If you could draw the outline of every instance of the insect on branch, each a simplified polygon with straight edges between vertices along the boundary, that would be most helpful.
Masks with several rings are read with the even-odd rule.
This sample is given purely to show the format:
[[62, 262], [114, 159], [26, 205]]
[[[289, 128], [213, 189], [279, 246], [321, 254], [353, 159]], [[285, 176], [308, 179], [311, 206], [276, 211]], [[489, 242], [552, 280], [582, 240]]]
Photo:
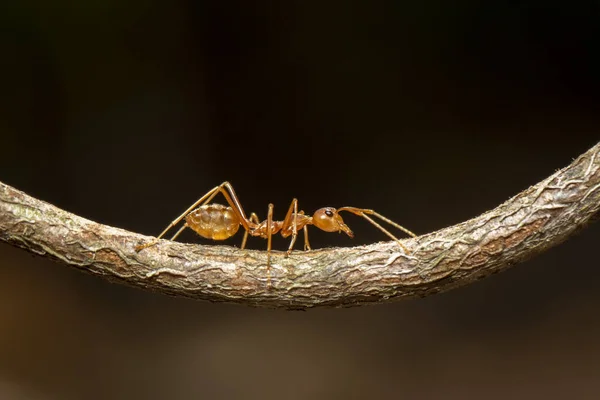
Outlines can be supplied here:
[[[230, 302], [258, 306], [303, 309], [320, 306], [350, 306], [424, 296], [460, 286], [507, 268], [557, 245], [598, 217], [600, 206], [600, 142], [561, 170], [534, 186], [530, 187], [494, 209], [468, 221], [422, 236], [347, 248], [330, 248], [307, 251], [292, 251], [297, 234], [308, 226], [322, 223], [323, 230], [352, 232], [343, 221], [337, 221], [333, 212], [352, 212], [374, 222], [379, 215], [370, 210], [345, 207], [322, 212], [323, 221], [315, 223], [319, 210], [311, 216], [304, 214], [294, 199], [283, 221], [273, 221], [271, 204], [267, 219], [261, 223], [255, 213], [247, 217], [232, 189], [221, 184], [169, 225], [168, 230], [185, 220], [184, 227], [197, 228], [213, 238], [232, 236], [241, 226], [245, 232], [242, 242], [251, 234], [269, 239], [272, 234], [285, 232], [292, 239], [287, 252], [246, 250], [227, 246], [185, 244], [167, 240], [161, 240], [93, 222], [36, 199], [0, 182], [0, 240], [110, 280], [167, 294], [212, 301]], [[208, 198], [222, 193], [228, 205], [210, 210]], [[202, 207], [222, 222], [207, 225], [199, 222]], [[306, 235], [304, 248], [311, 248]], [[382, 221], [399, 228], [383, 217]]]

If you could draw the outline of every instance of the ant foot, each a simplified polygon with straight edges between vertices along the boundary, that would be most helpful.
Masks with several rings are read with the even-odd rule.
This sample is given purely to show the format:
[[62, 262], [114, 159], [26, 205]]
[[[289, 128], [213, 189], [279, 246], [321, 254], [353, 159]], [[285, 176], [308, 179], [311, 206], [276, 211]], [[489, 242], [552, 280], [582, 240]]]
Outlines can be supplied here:
[[136, 252], [140, 252], [142, 250], [152, 246], [158, 243], [159, 240], [158, 239], [154, 239], [154, 240], [148, 242], [144, 244], [136, 246], [135, 249]]
[[403, 245], [398, 239], [397, 241], [396, 241], [399, 246], [404, 252], [404, 253], [408, 255], [411, 254], [410, 250]]

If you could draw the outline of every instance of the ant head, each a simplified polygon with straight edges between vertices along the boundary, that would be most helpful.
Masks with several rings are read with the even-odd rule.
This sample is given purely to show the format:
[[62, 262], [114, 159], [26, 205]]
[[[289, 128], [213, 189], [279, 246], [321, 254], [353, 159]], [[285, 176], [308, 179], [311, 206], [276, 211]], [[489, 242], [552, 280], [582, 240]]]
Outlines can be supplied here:
[[342, 232], [342, 231], [351, 237], [354, 237], [353, 233], [350, 229], [344, 222], [342, 218], [334, 207], [326, 207], [318, 210], [314, 213], [313, 218], [313, 224], [318, 228], [324, 231], [329, 232]]

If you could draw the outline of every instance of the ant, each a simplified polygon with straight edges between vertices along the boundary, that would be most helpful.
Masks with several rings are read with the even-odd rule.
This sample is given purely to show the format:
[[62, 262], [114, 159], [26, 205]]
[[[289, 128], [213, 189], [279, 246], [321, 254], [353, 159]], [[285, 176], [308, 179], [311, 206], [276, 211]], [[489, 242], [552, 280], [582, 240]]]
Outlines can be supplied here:
[[[152, 241], [136, 247], [136, 251], [140, 251], [155, 244], [172, 228], [185, 218], [185, 223], [170, 240], [176, 239], [185, 228], [190, 228], [204, 238], [215, 240], [224, 240], [236, 234], [241, 224], [245, 231], [241, 246], [241, 250], [245, 248], [248, 235], [261, 237], [267, 240], [267, 268], [270, 268], [271, 244], [272, 235], [279, 233], [285, 238], [291, 236], [291, 241], [286, 255], [291, 255], [300, 228], [304, 230], [304, 250], [311, 250], [308, 238], [307, 226], [312, 225], [326, 232], [345, 232], [351, 239], [355, 235], [344, 222], [339, 212], [346, 211], [364, 218], [388, 236], [397, 242], [405, 253], [409, 253], [408, 249], [392, 234], [369, 216], [374, 216], [411, 236], [416, 237], [414, 233], [372, 210], [353, 207], [343, 207], [336, 209], [332, 207], [326, 207], [318, 209], [313, 216], [305, 215], [303, 210], [298, 211], [298, 199], [293, 199], [284, 220], [280, 221], [273, 220], [273, 204], [269, 204], [267, 219], [261, 223], [254, 212], [247, 218], [231, 184], [226, 181], [209, 191], [169, 224], [159, 236]], [[229, 206], [214, 203], [210, 203], [219, 192], [224, 196]]]

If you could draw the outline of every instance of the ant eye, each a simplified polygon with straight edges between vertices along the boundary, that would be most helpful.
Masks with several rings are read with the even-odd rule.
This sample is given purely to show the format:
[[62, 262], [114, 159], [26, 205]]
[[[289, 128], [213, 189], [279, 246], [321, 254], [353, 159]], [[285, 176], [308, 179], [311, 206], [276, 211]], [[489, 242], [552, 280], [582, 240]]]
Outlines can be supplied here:
[[326, 210], [325, 213], [328, 217], [333, 217], [333, 212], [330, 210]]

